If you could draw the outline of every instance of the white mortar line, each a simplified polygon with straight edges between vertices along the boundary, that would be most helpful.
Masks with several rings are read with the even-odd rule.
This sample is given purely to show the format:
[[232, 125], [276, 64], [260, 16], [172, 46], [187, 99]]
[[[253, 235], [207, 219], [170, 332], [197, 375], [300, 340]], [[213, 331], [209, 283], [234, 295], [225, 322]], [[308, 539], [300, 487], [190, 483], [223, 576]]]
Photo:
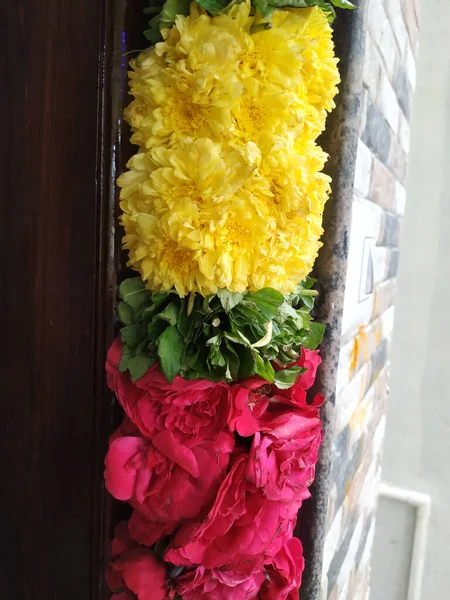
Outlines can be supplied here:
[[379, 495], [394, 500], [407, 503], [416, 509], [416, 514], [413, 544], [411, 559], [407, 600], [420, 600], [422, 587], [426, 544], [431, 504], [431, 499], [429, 495], [420, 493], [412, 490], [407, 490], [381, 483], [379, 487]]

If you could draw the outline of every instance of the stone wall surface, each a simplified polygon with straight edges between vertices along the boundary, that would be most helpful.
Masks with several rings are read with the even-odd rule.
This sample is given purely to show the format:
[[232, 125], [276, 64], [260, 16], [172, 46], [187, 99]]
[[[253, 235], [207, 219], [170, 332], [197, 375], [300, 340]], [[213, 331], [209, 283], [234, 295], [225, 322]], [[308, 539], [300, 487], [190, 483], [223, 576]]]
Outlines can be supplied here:
[[406, 201], [405, 182], [410, 141], [409, 123], [412, 97], [415, 85], [418, 44], [418, 0], [368, 0], [362, 99], [361, 105], [362, 117], [357, 153], [341, 341], [336, 390], [336, 407], [333, 428], [333, 447], [322, 577], [322, 600], [366, 600], [369, 596], [370, 558], [374, 532], [374, 520], [380, 471], [380, 460], [385, 428], [385, 414], [388, 389], [389, 354], [394, 315], [394, 306], [401, 223]]

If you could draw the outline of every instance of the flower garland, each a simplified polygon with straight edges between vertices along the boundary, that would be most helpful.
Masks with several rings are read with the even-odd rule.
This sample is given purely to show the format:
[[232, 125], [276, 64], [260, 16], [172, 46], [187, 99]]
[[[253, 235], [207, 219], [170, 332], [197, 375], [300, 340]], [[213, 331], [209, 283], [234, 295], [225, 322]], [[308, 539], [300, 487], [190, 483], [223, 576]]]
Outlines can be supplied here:
[[[131, 61], [130, 88], [134, 99], [125, 112], [139, 150], [118, 180], [129, 265], [141, 275], [121, 282], [117, 314], [122, 327], [106, 358], [108, 383], [126, 414], [123, 423], [111, 437], [104, 476], [109, 493], [133, 507], [130, 518], [117, 526], [106, 580], [117, 600], [200, 600], [294, 600], [298, 595], [304, 563], [301, 541], [292, 536], [298, 511], [313, 480], [322, 434], [319, 411], [323, 397], [307, 398], [321, 360], [317, 348], [323, 336], [323, 326], [313, 321], [314, 281], [308, 277], [321, 244], [323, 208], [329, 194], [330, 180], [321, 171], [327, 157], [315, 141], [324, 128], [327, 111], [331, 111], [339, 79], [328, 20], [333, 6], [324, 0], [297, 0], [301, 10], [263, 2], [204, 0], [186, 6], [178, 0], [167, 0], [145, 34], [153, 41], [162, 32], [163, 40]], [[331, 0], [337, 6], [352, 5], [344, 0]]]

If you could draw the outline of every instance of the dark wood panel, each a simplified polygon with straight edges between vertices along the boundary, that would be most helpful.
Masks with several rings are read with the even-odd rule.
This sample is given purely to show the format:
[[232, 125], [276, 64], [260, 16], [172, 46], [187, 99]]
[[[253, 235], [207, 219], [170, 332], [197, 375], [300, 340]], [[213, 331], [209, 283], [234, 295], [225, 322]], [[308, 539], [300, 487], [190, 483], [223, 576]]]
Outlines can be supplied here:
[[1, 279], [0, 312], [2, 319], [1, 395], [3, 404], [0, 432], [2, 474], [0, 498], [0, 534], [1, 538], [0, 597], [6, 600], [85, 600], [98, 597], [103, 532], [102, 463], [109, 426], [110, 400], [103, 383], [103, 357], [112, 332], [113, 259], [109, 258], [111, 205], [108, 194], [108, 138], [98, 134], [109, 114], [102, 99], [103, 54], [108, 3], [98, 0], [18, 0], [1, 2], [2, 47], [1, 142]]

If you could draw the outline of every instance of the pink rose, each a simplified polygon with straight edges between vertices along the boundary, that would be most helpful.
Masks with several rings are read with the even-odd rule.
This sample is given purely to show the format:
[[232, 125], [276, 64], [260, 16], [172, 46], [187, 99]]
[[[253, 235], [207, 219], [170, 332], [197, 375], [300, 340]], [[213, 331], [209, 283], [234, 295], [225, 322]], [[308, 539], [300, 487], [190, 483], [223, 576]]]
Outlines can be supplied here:
[[128, 372], [122, 373], [118, 369], [122, 352], [122, 345], [118, 337], [109, 350], [106, 365], [109, 386], [114, 392], [129, 418], [134, 422], [145, 437], [152, 437], [159, 432], [169, 430], [180, 443], [190, 447], [206, 440], [215, 439], [226, 427], [229, 408], [229, 398], [230, 388], [226, 383], [220, 382], [216, 383], [205, 379], [186, 380], [178, 375], [170, 384], [165, 375], [158, 370], [158, 365], [154, 365], [138, 380], [133, 383]]
[[178, 578], [176, 589], [178, 594], [185, 600], [233, 600], [249, 600], [255, 598], [262, 584], [265, 580], [263, 569], [259, 569], [247, 576], [238, 575], [234, 572], [219, 570], [209, 570], [200, 565], [197, 569], [190, 571]]
[[206, 504], [211, 503], [223, 478], [235, 440], [229, 433], [221, 432], [215, 441], [206, 441], [191, 448], [179, 444], [171, 432], [167, 431], [158, 433], [151, 441], [140, 436], [136, 429], [133, 435], [114, 436], [105, 460], [105, 480], [108, 491], [117, 499], [130, 502], [135, 509], [130, 525], [133, 537], [139, 542], [149, 546], [162, 537], [170, 533], [183, 521], [197, 516]]
[[309, 497], [308, 489], [314, 478], [319, 449], [322, 439], [322, 431], [321, 422], [317, 411], [316, 416], [304, 415], [301, 411], [287, 413], [288, 420], [283, 419], [282, 423], [278, 425], [279, 418], [274, 420], [273, 427], [268, 434], [255, 433], [249, 457], [247, 477], [259, 488], [263, 489], [265, 497], [271, 500], [276, 500], [289, 504], [294, 504], [299, 508], [303, 500]]
[[271, 384], [258, 376], [250, 377], [242, 382], [231, 386], [231, 404], [228, 422], [231, 431], [235, 431], [242, 436], [250, 436], [259, 431], [269, 430], [273, 419], [277, 416], [287, 416], [293, 407], [315, 415], [317, 407], [323, 403], [323, 397], [317, 394], [312, 404], [308, 404], [306, 391], [311, 387], [314, 381], [318, 367], [321, 361], [318, 351], [312, 351], [303, 348], [301, 357], [294, 365], [308, 369], [298, 377], [296, 383], [288, 389], [279, 389], [275, 384]]
[[122, 521], [116, 528], [116, 536], [113, 541], [111, 554], [113, 559], [107, 571], [106, 576], [108, 585], [114, 594], [111, 599], [128, 600], [168, 600], [169, 596], [166, 586], [166, 567], [149, 549], [136, 547], [129, 537], [127, 523]]
[[290, 538], [273, 559], [272, 564], [266, 567], [268, 578], [263, 584], [259, 596], [260, 600], [298, 600], [302, 574], [304, 568], [303, 549], [300, 540], [296, 538]]
[[248, 455], [240, 455], [220, 487], [211, 510], [205, 519], [183, 525], [176, 534], [173, 541], [166, 554], [166, 560], [176, 565], [193, 566], [200, 565], [209, 569], [221, 568], [249, 576], [254, 570], [270, 560], [280, 549], [286, 540], [291, 536], [296, 515], [296, 507], [268, 499], [261, 490], [246, 478], [248, 467]]

